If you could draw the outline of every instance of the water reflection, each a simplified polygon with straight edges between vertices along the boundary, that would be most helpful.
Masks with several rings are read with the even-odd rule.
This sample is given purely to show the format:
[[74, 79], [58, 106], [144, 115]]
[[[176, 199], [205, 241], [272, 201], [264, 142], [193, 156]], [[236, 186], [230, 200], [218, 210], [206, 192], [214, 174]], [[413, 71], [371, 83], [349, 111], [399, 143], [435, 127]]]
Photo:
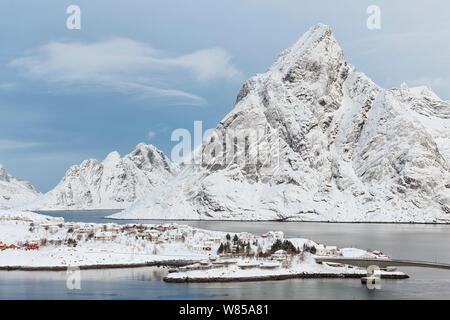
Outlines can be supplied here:
[[[66, 289], [66, 272], [0, 272], [0, 299], [450, 299], [450, 272], [445, 270], [408, 268], [401, 269], [412, 277], [406, 280], [383, 280], [381, 290], [369, 291], [357, 279], [294, 279], [282, 281], [233, 283], [171, 284], [162, 281], [169, 268], [146, 267], [144, 268], [88, 270], [81, 271], [82, 289], [74, 291]], [[210, 221], [182, 221], [178, 223], [211, 230], [235, 232], [245, 231], [260, 234], [272, 230], [282, 230], [287, 237], [300, 237], [312, 239], [317, 242], [344, 247], [357, 247], [365, 249], [379, 249], [396, 258], [436, 261], [450, 264], [450, 225], [371, 224], [286, 223], [278, 222], [232, 222]], [[44, 212], [53, 216], [62, 216], [68, 221], [104, 223], [113, 221], [103, 218], [112, 211], [81, 211], [79, 212]], [[116, 223], [165, 223], [168, 221], [157, 221], [121, 220]]]
[[168, 268], [152, 267], [139, 268], [92, 270], [81, 270], [81, 290], [68, 290], [66, 286], [66, 272], [46, 272], [0, 271], [0, 299], [231, 299], [235, 300], [244, 299], [344, 299], [444, 299], [450, 297], [450, 281], [442, 278], [438, 281], [412, 279], [402, 280], [383, 280], [381, 290], [370, 291], [356, 279], [294, 279], [282, 281], [221, 283], [186, 283], [180, 284], [163, 282], [162, 278], [168, 273]]

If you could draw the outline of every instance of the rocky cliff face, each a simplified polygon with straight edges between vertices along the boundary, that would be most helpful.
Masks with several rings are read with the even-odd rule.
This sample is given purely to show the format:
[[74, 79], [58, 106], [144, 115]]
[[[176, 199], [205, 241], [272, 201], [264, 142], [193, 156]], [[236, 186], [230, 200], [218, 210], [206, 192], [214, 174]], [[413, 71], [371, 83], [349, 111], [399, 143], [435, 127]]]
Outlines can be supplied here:
[[29, 209], [40, 210], [57, 210], [92, 209], [123, 209], [154, 188], [165, 183], [180, 169], [166, 157], [163, 152], [151, 145], [139, 144], [133, 152], [121, 158], [118, 152], [112, 152], [101, 162], [93, 159], [87, 160], [79, 165], [70, 167], [65, 176], [55, 188], [30, 205]]
[[6, 171], [0, 163], [0, 209], [8, 209], [16, 207], [22, 205], [35, 199], [40, 195], [40, 192], [33, 186], [28, 182], [14, 177], [6, 172]]
[[[403, 84], [400, 89], [385, 90], [345, 61], [343, 52], [328, 26], [318, 25], [309, 30], [288, 49], [284, 51], [266, 73], [253, 76], [243, 86], [238, 95], [235, 107], [218, 125], [212, 138], [194, 158], [194, 164], [184, 169], [178, 177], [158, 188], [126, 210], [111, 217], [118, 218], [266, 220], [270, 219], [316, 221], [450, 222], [450, 182], [449, 159], [450, 133], [449, 123], [450, 103], [442, 101], [428, 88], [409, 88]], [[221, 139], [230, 132], [238, 133], [230, 139]]]

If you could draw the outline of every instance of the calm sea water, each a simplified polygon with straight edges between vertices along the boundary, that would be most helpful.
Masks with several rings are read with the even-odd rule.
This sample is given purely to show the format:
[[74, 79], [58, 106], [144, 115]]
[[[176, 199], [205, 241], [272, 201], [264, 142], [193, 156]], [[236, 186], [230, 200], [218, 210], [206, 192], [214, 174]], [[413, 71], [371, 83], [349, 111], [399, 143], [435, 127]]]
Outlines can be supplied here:
[[[382, 280], [382, 290], [370, 291], [356, 279], [296, 279], [281, 281], [233, 283], [181, 284], [166, 283], [161, 280], [167, 272], [167, 268], [139, 268], [104, 270], [87, 270], [81, 272], [81, 290], [68, 290], [66, 286], [66, 272], [24, 272], [20, 271], [8, 272], [4, 271], [0, 272], [0, 299], [250, 299], [450, 299], [450, 271], [430, 269], [402, 268], [412, 278], [404, 280]], [[344, 224], [277, 222], [233, 222], [181, 221], [178, 223], [206, 229], [233, 232], [247, 231], [258, 234], [273, 230], [283, 230], [287, 237], [300, 237], [312, 239], [317, 242], [344, 247], [356, 247], [366, 249], [379, 249], [395, 258], [434, 261], [450, 264], [450, 225], [370, 224]], [[60, 212], [41, 212], [48, 215], [64, 217], [66, 221], [92, 222], [100, 223], [111, 222], [103, 217], [112, 211], [92, 211]], [[120, 220], [116, 223], [164, 223], [168, 221]]]

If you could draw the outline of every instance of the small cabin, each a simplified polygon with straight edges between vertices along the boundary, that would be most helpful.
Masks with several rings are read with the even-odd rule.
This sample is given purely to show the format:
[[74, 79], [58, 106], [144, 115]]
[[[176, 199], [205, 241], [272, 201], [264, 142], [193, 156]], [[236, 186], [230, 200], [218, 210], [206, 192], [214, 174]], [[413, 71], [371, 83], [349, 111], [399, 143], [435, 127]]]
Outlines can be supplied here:
[[102, 241], [111, 241], [115, 239], [115, 238], [112, 233], [108, 232], [100, 232], [94, 236], [95, 240]]
[[326, 246], [322, 244], [318, 244], [320, 245], [315, 246], [316, 250], [316, 255], [325, 256], [339, 256], [341, 255], [341, 251], [335, 246]]
[[69, 229], [79, 229], [80, 227], [77, 223], [73, 222], [67, 222], [66, 224], [65, 222], [65, 227]]
[[94, 226], [90, 225], [85, 225], [81, 227], [78, 230], [79, 233], [91, 233], [95, 231]]
[[287, 252], [284, 250], [279, 250], [270, 256], [272, 260], [282, 261], [286, 260], [288, 255], [287, 256]]
[[275, 240], [283, 240], [284, 238], [284, 233], [281, 231], [270, 231], [268, 232], [261, 237], [264, 238], [269, 238]]

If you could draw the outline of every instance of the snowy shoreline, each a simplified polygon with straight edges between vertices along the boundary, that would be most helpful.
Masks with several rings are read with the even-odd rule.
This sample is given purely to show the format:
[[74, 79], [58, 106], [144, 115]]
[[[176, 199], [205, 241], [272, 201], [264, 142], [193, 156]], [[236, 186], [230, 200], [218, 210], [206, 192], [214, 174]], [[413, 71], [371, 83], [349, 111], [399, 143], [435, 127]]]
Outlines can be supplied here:
[[[166, 261], [163, 260], [159, 261], [153, 261], [141, 263], [136, 263], [108, 264], [81, 265], [76, 266], [81, 270], [89, 270], [112, 269], [140, 268], [145, 267], [176, 267], [185, 266], [197, 262], [196, 260], [168, 260]], [[66, 271], [71, 266], [0, 266], [0, 271]]]
[[[294, 223], [301, 223], [346, 224], [380, 224], [409, 225], [450, 225], [450, 220], [439, 222], [429, 222], [407, 221], [357, 221], [351, 220], [347, 221], [319, 220], [297, 220], [293, 219], [285, 220], [270, 219], [266, 220], [261, 220], [239, 219], [235, 220], [229, 219], [225, 220], [221, 219], [169, 219], [151, 218], [147, 219], [139, 218], [123, 218], [107, 216], [104, 216], [103, 219], [112, 221], [133, 220], [141, 222], [146, 222], [163, 221], [168, 223], [172, 222], [176, 223], [177, 222], [271, 222]], [[69, 212], [75, 214], [79, 212], [97, 212], [102, 211], [109, 212], [107, 211], [123, 210], [119, 209], [87, 209], [65, 210], [61, 209], [62, 210], [39, 210], [29, 211], [39, 214]]]
[[418, 222], [410, 221], [412, 222], [400, 221], [399, 222], [393, 221], [342, 221], [304, 220], [288, 220], [290, 221], [282, 220], [229, 220], [222, 220], [214, 219], [210, 220], [206, 219], [147, 219], [135, 218], [137, 219], [129, 218], [121, 218], [109, 217], [107, 216], [103, 218], [114, 221], [129, 220], [133, 220], [147, 222], [157, 221], [176, 222], [186, 222], [184, 221], [193, 222], [271, 222], [294, 223], [303, 223], [344, 224], [383, 224], [406, 225], [450, 225], [450, 220], [447, 222]]
[[[155, 266], [168, 266], [178, 268], [170, 271], [165, 280], [169, 282], [214, 282], [279, 280], [291, 278], [360, 278], [367, 275], [366, 269], [339, 264], [315, 262], [318, 256], [357, 257], [364, 259], [390, 258], [379, 252], [371, 252], [355, 248], [340, 248], [317, 243], [311, 240], [302, 238], [284, 238], [283, 231], [270, 231], [261, 235], [244, 232], [226, 232], [206, 230], [174, 223], [158, 224], [130, 224], [65, 222], [63, 218], [47, 216], [36, 213], [10, 210], [0, 212], [0, 270], [7, 271], [19, 270], [26, 271], [64, 271], [71, 267], [76, 267], [82, 270], [99, 269], [133, 268]], [[393, 270], [381, 271], [383, 275], [398, 279], [408, 278], [406, 274]]]
[[[204, 277], [194, 277], [176, 278], [166, 277], [162, 280], [169, 283], [200, 283], [223, 282], [241, 282], [264, 281], [275, 281], [293, 279], [360, 279], [367, 275], [364, 273], [356, 274], [328, 273], [301, 273], [297, 274], [285, 274], [275, 275], [259, 276], [237, 277], [210, 277], [212, 278]], [[408, 279], [409, 275], [402, 273], [382, 273], [380, 276], [381, 279], [394, 279], [398, 280], [403, 279]]]
[[124, 210], [122, 209], [107, 208], [97, 209], [72, 209], [68, 208], [66, 209], [42, 210], [27, 210], [27, 211], [39, 214], [53, 213], [55, 214], [64, 212], [65, 213], [69, 212], [75, 214], [81, 212], [99, 212], [103, 211], [107, 214], [111, 211], [119, 211], [113, 214], [104, 216], [103, 219], [112, 221], [133, 220], [144, 222], [163, 221], [168, 223], [173, 222], [216, 222], [272, 222], [295, 223], [318, 223], [341, 224], [384, 224], [407, 225], [405, 224], [414, 225], [450, 225], [450, 219], [439, 221], [430, 222], [428, 221], [405, 221], [401, 220], [397, 221], [388, 220], [384, 221], [352, 220], [304, 220], [292, 218], [284, 220], [276, 219], [262, 219], [258, 220], [246, 219], [209, 219], [205, 218], [199, 219], [179, 219], [149, 218], [117, 217], [116, 214]]

